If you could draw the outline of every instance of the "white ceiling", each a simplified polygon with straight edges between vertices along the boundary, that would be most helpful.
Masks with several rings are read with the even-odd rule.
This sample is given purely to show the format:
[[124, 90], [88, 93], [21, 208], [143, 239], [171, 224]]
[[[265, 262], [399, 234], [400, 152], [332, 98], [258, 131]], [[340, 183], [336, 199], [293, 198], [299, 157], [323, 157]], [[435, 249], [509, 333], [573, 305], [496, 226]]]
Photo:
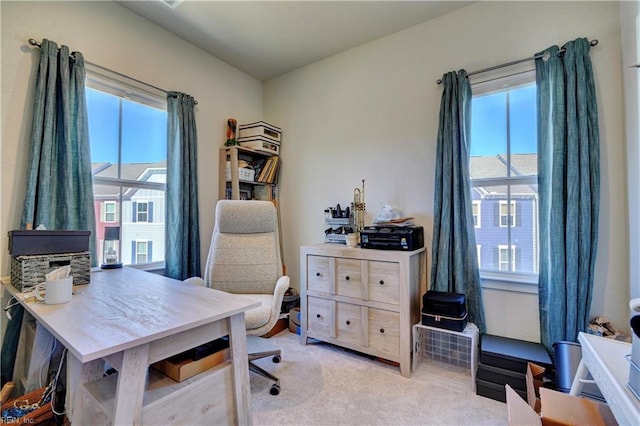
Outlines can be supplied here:
[[261, 81], [268, 79], [343, 51], [415, 25], [469, 5], [470, 1], [405, 1], [401, 0], [373, 1], [215, 1], [185, 0], [173, 9], [159, 0], [143, 1], [118, 1], [122, 5]]

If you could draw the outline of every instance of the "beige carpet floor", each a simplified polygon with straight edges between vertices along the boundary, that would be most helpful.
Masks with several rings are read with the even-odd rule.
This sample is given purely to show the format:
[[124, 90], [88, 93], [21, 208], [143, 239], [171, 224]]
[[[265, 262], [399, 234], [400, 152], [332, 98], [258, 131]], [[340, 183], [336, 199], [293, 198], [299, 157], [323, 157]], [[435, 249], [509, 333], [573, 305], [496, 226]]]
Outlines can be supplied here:
[[281, 393], [277, 396], [270, 395], [269, 390], [271, 383], [251, 372], [251, 406], [254, 425], [507, 425], [506, 404], [476, 395], [472, 385], [469, 371], [431, 360], [421, 360], [410, 378], [401, 377], [398, 368], [345, 349], [325, 343], [317, 342], [301, 345], [299, 336], [285, 330], [269, 339], [249, 337], [249, 352], [280, 348], [282, 352], [282, 362], [276, 365], [269, 359], [260, 360], [259, 365], [275, 374], [281, 381]]

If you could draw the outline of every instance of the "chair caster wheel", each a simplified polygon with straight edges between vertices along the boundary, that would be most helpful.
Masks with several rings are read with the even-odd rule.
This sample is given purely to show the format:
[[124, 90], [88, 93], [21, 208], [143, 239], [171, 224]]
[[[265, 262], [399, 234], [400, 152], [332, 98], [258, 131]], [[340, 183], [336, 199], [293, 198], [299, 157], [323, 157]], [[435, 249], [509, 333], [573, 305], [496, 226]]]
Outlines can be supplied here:
[[278, 355], [277, 355], [273, 357], [272, 360], [275, 363], [280, 363], [281, 359], [282, 358]]
[[270, 394], [276, 396], [274, 395], [278, 395], [280, 392], [280, 388], [278, 384], [275, 384], [271, 386], [270, 390]]

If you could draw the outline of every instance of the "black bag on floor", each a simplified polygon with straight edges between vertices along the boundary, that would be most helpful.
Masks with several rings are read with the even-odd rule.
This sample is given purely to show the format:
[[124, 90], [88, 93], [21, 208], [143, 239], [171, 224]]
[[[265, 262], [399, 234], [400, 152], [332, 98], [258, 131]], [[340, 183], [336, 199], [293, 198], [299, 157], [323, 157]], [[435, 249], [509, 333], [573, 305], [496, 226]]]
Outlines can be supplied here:
[[466, 296], [464, 294], [444, 292], [429, 290], [423, 296], [422, 321], [423, 325], [441, 328], [459, 332], [463, 331], [467, 324]]

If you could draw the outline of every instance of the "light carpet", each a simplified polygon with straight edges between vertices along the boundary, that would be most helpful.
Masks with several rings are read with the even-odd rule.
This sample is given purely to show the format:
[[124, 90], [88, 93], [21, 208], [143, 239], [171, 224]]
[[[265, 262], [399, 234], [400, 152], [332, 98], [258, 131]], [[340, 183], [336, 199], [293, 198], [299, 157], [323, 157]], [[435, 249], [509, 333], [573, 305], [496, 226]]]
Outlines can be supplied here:
[[286, 330], [268, 339], [248, 336], [249, 352], [255, 352], [280, 348], [282, 352], [282, 361], [277, 365], [269, 358], [258, 361], [259, 365], [278, 376], [281, 382], [281, 393], [273, 397], [269, 392], [271, 382], [251, 372], [251, 404], [254, 425], [507, 425], [507, 412], [505, 404], [475, 394], [469, 371], [431, 360], [421, 360], [409, 379], [402, 377], [398, 368], [373, 359], [367, 356], [336, 346], [312, 340], [306, 345], [301, 345], [299, 336]]

